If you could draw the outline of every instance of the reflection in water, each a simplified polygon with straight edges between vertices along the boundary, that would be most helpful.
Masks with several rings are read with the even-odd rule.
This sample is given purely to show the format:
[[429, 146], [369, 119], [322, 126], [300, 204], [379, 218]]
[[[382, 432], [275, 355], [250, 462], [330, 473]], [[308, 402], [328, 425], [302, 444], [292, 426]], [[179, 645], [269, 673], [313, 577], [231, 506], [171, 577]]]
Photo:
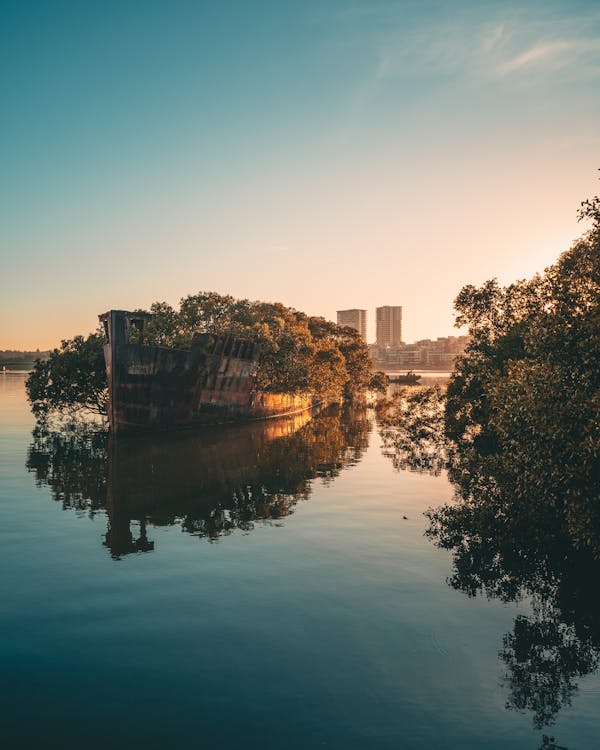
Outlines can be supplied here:
[[453, 551], [453, 573], [449, 580], [450, 586], [471, 596], [481, 593], [510, 603], [527, 596], [531, 604], [531, 614], [517, 616], [513, 631], [505, 636], [500, 656], [506, 667], [505, 679], [509, 692], [507, 707], [532, 712], [535, 727], [539, 728], [552, 723], [561, 707], [569, 705], [577, 688], [576, 679], [597, 669], [600, 657], [600, 602], [598, 598], [599, 563], [588, 549], [578, 549], [566, 524], [562, 508], [544, 502], [532, 487], [531, 502], [515, 501], [511, 495], [512, 478], [510, 468], [500, 463], [490, 474], [488, 457], [459, 456], [450, 468], [450, 476], [456, 487], [458, 502], [429, 512], [431, 524], [427, 534], [439, 545]]
[[391, 460], [395, 470], [406, 470], [438, 476], [447, 468], [447, 454], [444, 437], [442, 390], [438, 387], [424, 388], [400, 387], [396, 386], [396, 391], [392, 394], [392, 398], [379, 402], [377, 410], [377, 423], [382, 444], [383, 454]]
[[334, 407], [312, 418], [308, 413], [289, 418], [199, 431], [125, 437], [114, 440], [104, 433], [82, 428], [58, 432], [36, 431], [28, 453], [27, 468], [35, 473], [37, 482], [49, 486], [54, 497], [63, 507], [93, 513], [106, 510], [109, 519], [105, 542], [114, 559], [133, 552], [152, 551], [155, 544], [147, 537], [147, 526], [179, 524], [185, 532], [213, 540], [238, 528], [248, 532], [256, 521], [276, 521], [292, 513], [296, 503], [309, 497], [313, 478], [328, 482], [337, 476], [343, 468], [358, 462], [367, 446], [371, 424], [364, 411], [341, 412]]
[[[523, 472], [519, 467], [537, 461], [536, 448], [514, 435], [512, 455], [476, 449], [472, 444], [459, 450], [443, 444], [443, 412], [426, 393], [411, 397], [410, 404], [391, 405], [380, 417], [379, 425], [385, 451], [397, 468], [436, 474], [444, 464], [455, 489], [454, 502], [427, 512], [430, 524], [426, 533], [438, 546], [453, 551], [453, 571], [447, 583], [471, 597], [481, 594], [507, 603], [527, 599], [531, 613], [516, 616], [513, 630], [504, 637], [499, 656], [506, 669], [504, 680], [508, 691], [507, 708], [531, 712], [537, 729], [552, 724], [561, 708], [570, 705], [580, 678], [598, 668], [600, 661], [600, 532], [600, 484], [596, 467], [578, 467], [573, 456], [555, 456], [554, 466], [547, 465], [538, 472]], [[566, 502], [565, 476], [576, 484], [576, 502]], [[542, 748], [558, 748], [552, 738], [544, 737]]]

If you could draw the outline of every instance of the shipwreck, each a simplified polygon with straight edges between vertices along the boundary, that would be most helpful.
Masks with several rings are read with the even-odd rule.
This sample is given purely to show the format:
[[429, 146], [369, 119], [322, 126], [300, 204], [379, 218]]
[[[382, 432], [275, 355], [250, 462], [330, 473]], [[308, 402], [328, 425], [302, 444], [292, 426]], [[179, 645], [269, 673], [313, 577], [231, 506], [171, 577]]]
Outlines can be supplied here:
[[152, 429], [168, 429], [249, 421], [298, 414], [318, 405], [312, 396], [260, 391], [255, 386], [260, 352], [257, 343], [231, 336], [200, 333], [195, 336], [189, 350], [145, 344], [146, 327], [151, 315], [147, 313], [112, 310], [99, 316], [108, 341], [104, 348], [109, 396], [108, 411], [109, 424], [113, 433]]

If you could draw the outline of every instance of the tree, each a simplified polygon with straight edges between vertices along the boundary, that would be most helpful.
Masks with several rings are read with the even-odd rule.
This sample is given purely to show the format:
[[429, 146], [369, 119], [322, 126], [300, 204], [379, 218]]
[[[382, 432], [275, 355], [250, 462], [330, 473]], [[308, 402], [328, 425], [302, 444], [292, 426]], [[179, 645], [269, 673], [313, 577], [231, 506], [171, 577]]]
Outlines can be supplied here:
[[37, 419], [43, 421], [52, 412], [75, 414], [86, 410], [102, 416], [106, 415], [107, 397], [107, 382], [103, 346], [105, 342], [103, 335], [94, 332], [86, 337], [80, 336], [62, 341], [60, 347], [53, 350], [47, 360], [37, 360], [26, 382], [27, 395], [33, 412]]
[[493, 280], [479, 288], [465, 287], [456, 299], [457, 324], [468, 324], [472, 340], [456, 366], [447, 391], [446, 432], [463, 450], [474, 449], [493, 458], [501, 456], [524, 503], [533, 493], [538, 500], [561, 508], [575, 544], [588, 547], [600, 556], [600, 371], [600, 202], [597, 198], [585, 203], [579, 216], [592, 220], [592, 228], [540, 276], [502, 288]]
[[151, 305], [150, 311], [152, 315], [147, 324], [146, 335], [148, 344], [159, 346], [176, 347], [183, 345], [187, 346], [191, 341], [191, 337], [186, 332], [182, 330], [178, 312], [166, 302], [156, 302]]
[[369, 388], [373, 373], [373, 368], [368, 348], [357, 330], [347, 326], [342, 326], [321, 318], [313, 317], [309, 321], [309, 326], [314, 339], [319, 340], [329, 340], [335, 344], [343, 356], [347, 375], [344, 385], [343, 392], [345, 398], [352, 400]]
[[343, 397], [351, 399], [369, 387], [383, 388], [384, 380], [381, 376], [372, 381], [373, 373], [368, 348], [354, 329], [343, 327], [322, 318], [308, 317], [303, 313], [278, 303], [254, 302], [212, 292], [201, 292], [181, 299], [179, 312], [166, 303], [154, 303], [149, 310], [153, 316], [148, 325], [148, 342], [156, 344], [187, 348], [191, 345], [194, 335], [199, 332], [224, 333], [255, 341], [260, 346], [260, 357], [255, 386], [262, 391], [311, 394], [325, 401], [338, 401]]
[[[580, 217], [593, 220], [591, 229], [542, 274], [503, 288], [493, 279], [479, 288], [466, 286], [456, 298], [457, 324], [468, 324], [471, 342], [456, 366], [448, 388], [445, 411], [446, 434], [451, 440], [449, 475], [456, 489], [456, 502], [431, 511], [429, 535], [441, 546], [454, 551], [452, 585], [472, 596], [481, 591], [509, 602], [528, 595], [532, 604], [532, 615], [516, 617], [513, 632], [506, 635], [500, 657], [505, 665], [509, 708], [531, 710], [536, 728], [551, 723], [561, 707], [569, 704], [577, 689], [576, 679], [596, 669], [600, 661], [600, 613], [595, 592], [600, 564], [600, 296], [600, 203], [597, 198], [584, 204]], [[548, 737], [542, 746], [557, 747]]]
[[389, 377], [385, 372], [381, 371], [377, 371], [372, 374], [369, 383], [369, 390], [384, 394], [386, 393], [389, 386]]
[[[532, 612], [517, 616], [513, 630], [505, 636], [500, 658], [504, 665], [509, 709], [532, 711], [534, 725], [539, 728], [552, 722], [560, 708], [569, 704], [577, 690], [577, 680], [600, 665], [600, 609], [596, 592], [600, 566], [600, 254], [600, 201], [596, 198], [584, 204], [581, 216], [592, 221], [592, 228], [541, 275], [503, 287], [494, 279], [479, 287], [465, 286], [456, 299], [457, 325], [469, 325], [470, 343], [457, 363], [445, 395], [437, 408], [426, 392], [392, 404], [380, 422], [385, 446], [397, 466], [435, 472], [437, 465], [430, 456], [442, 457], [455, 491], [454, 502], [429, 511], [428, 536], [441, 547], [453, 551], [453, 571], [448, 584], [472, 597], [481, 594], [508, 602], [528, 597]], [[544, 737], [542, 747], [559, 748], [552, 738]]]
[[311, 390], [315, 393], [325, 402], [338, 402], [342, 400], [345, 384], [348, 378], [345, 358], [333, 341], [329, 339], [321, 338], [313, 345], [310, 382]]

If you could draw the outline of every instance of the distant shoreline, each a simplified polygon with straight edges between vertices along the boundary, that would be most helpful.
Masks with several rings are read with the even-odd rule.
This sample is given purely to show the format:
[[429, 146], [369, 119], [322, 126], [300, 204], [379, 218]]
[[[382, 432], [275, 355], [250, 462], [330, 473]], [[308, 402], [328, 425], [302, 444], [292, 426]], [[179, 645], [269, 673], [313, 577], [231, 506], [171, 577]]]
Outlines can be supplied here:
[[0, 362], [0, 374], [5, 373], [28, 373], [32, 371], [35, 363], [35, 361], [27, 362]]

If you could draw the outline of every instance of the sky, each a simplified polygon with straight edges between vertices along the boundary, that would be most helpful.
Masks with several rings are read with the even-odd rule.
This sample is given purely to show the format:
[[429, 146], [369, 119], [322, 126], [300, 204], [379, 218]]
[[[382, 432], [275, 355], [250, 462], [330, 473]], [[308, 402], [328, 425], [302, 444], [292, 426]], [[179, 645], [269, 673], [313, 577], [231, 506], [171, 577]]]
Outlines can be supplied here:
[[98, 314], [112, 308], [133, 309], [207, 290], [272, 301], [335, 320], [336, 310], [356, 307], [368, 310], [369, 340], [373, 340], [376, 305], [403, 305], [405, 341], [454, 334], [452, 303], [462, 285], [496, 277], [504, 283], [542, 271], [586, 229], [575, 217], [581, 201], [600, 192], [600, 5], [597, 1], [449, 2], [370, 0], [171, 2], [134, 1], [0, 2], [0, 348], [50, 348], [65, 338], [95, 330]]

